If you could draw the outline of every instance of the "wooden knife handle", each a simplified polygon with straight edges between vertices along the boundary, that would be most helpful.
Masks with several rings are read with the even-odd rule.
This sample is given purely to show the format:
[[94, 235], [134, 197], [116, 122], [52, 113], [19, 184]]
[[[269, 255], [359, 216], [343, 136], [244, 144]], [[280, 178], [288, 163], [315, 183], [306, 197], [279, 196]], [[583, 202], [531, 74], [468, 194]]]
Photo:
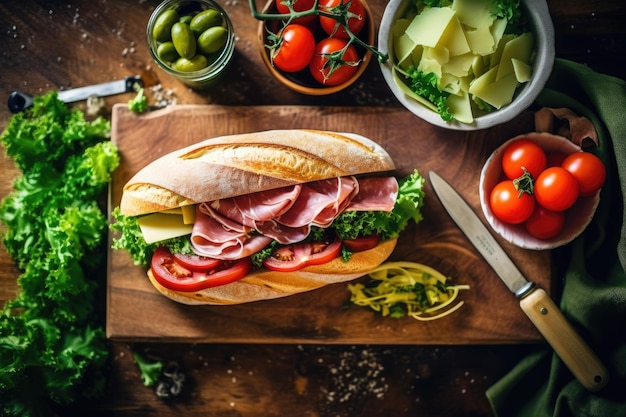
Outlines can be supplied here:
[[590, 348], [570, 324], [550, 297], [543, 289], [537, 288], [520, 300], [520, 306], [536, 327], [574, 375], [585, 388], [594, 392], [599, 390], [607, 384], [609, 378], [607, 370]]

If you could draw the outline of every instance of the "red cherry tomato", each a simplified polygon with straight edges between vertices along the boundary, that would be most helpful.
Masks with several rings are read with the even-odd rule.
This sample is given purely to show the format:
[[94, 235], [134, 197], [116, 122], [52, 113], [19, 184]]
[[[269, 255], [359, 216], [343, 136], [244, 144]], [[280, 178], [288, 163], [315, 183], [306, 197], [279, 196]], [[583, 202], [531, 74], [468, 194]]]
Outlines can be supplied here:
[[602, 161], [596, 155], [582, 151], [573, 153], [566, 157], [561, 166], [573, 175], [579, 183], [580, 196], [589, 196], [595, 194], [602, 186], [606, 178], [606, 170]]
[[534, 186], [534, 190], [536, 201], [543, 207], [555, 211], [562, 211], [571, 207], [576, 201], [579, 195], [579, 186], [575, 177], [562, 167], [550, 167], [543, 171], [536, 180]]
[[[309, 65], [310, 72], [315, 80], [321, 84], [328, 86], [334, 86], [348, 81], [356, 72], [360, 63], [357, 52], [353, 45], [347, 45], [347, 41], [339, 38], [327, 38], [320, 41], [315, 48], [314, 53]], [[333, 67], [333, 62], [328, 60], [328, 54], [342, 50], [346, 48], [342, 58], [343, 64]]]
[[289, 272], [298, 270], [310, 265], [318, 265], [326, 263], [338, 257], [341, 252], [341, 240], [337, 238], [332, 242], [328, 243], [315, 242], [311, 243], [300, 243], [282, 247], [278, 249], [269, 257], [263, 261], [263, 265], [270, 270], [282, 272]]
[[[294, 11], [298, 12], [307, 11], [313, 9], [315, 2], [314, 0], [293, 0], [292, 6]], [[307, 26], [313, 22], [317, 19], [317, 15], [313, 14], [311, 15], [298, 18], [292, 20], [292, 23], [295, 23]], [[275, 3], [279, 14], [289, 14], [290, 12], [289, 8], [287, 5], [287, 0], [276, 0]]]
[[507, 178], [511, 179], [515, 179], [524, 174], [523, 167], [532, 175], [535, 180], [546, 167], [547, 161], [546, 155], [541, 147], [530, 139], [521, 138], [512, 142], [507, 146], [502, 154], [502, 169]]
[[206, 269], [197, 269], [186, 268], [180, 264], [167, 248], [163, 247], [158, 247], [151, 260], [151, 270], [157, 282], [166, 288], [176, 291], [191, 292], [199, 291], [203, 289], [227, 284], [238, 280], [244, 277], [250, 272], [252, 265], [250, 258], [246, 258], [235, 261], [220, 261], [217, 267]]
[[315, 40], [311, 31], [304, 26], [297, 24], [289, 24], [281, 31], [282, 37], [282, 43], [274, 53], [272, 60], [273, 64], [278, 68], [286, 72], [297, 72], [302, 70], [308, 66], [315, 49]]
[[524, 226], [528, 233], [537, 238], [545, 240], [550, 239], [558, 235], [563, 228], [565, 220], [565, 214], [561, 211], [551, 211], [537, 204], [535, 210], [528, 220], [524, 221]]
[[349, 251], [354, 252], [359, 252], [371, 249], [375, 247], [379, 244], [380, 240], [380, 235], [374, 233], [373, 235], [358, 237], [355, 239], [345, 239], [342, 241], [344, 245]]
[[[347, 21], [348, 28], [355, 36], [361, 31], [365, 25], [367, 17], [365, 9], [360, 0], [321, 0], [318, 5], [319, 10], [326, 12], [333, 12], [337, 13], [339, 9], [347, 8], [349, 14]], [[324, 16], [320, 16], [319, 20], [322, 28], [328, 35], [345, 39], [349, 39], [349, 35], [336, 19]]]
[[535, 201], [531, 195], [525, 192], [519, 192], [511, 180], [504, 180], [496, 185], [493, 189], [490, 195], [490, 206], [494, 215], [499, 219], [504, 222], [512, 224], [520, 224], [527, 220], [533, 212], [535, 205]]

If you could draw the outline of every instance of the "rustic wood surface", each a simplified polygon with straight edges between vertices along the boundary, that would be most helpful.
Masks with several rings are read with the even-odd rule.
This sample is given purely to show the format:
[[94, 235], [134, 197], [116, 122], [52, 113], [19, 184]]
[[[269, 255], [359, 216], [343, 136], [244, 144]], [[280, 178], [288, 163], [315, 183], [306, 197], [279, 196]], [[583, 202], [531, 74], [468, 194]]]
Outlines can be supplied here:
[[[124, 416], [170, 415], [259, 416], [297, 415], [312, 416], [386, 416], [395, 414], [441, 416], [493, 416], [483, 392], [508, 371], [526, 354], [535, 349], [535, 344], [481, 345], [331, 345], [317, 344], [179, 343], [171, 344], [119, 341], [111, 343], [111, 359], [106, 397], [100, 401], [77, 404], [73, 409], [60, 411], [59, 415]], [[145, 25], [158, 0], [124, 0], [68, 1], [24, 0], [0, 2], [0, 94], [7, 96], [15, 89], [37, 94], [98, 83], [148, 71], [158, 77], [163, 93], [153, 95], [170, 103], [236, 105], [399, 106], [385, 86], [376, 64], [370, 65], [362, 78], [352, 88], [331, 97], [306, 97], [285, 89], [271, 79], [262, 64], [256, 42], [256, 22], [251, 16], [247, 2], [240, 0], [221, 1], [233, 21], [237, 35], [235, 60], [231, 72], [217, 88], [206, 92], [195, 92], [174, 81], [152, 65], [145, 43]], [[555, 27], [557, 56], [586, 64], [600, 72], [626, 79], [626, 68], [619, 63], [626, 44], [625, 10], [622, 0], [566, 1], [548, 0]], [[179, 362], [189, 381], [181, 399], [169, 402], [159, 401], [151, 389], [143, 386], [131, 356], [133, 351]], [[0, 301], [12, 299], [18, 290], [16, 278], [20, 273], [3, 249], [0, 253]], [[0, 158], [0, 196], [7, 195], [18, 172], [3, 152]], [[103, 114], [109, 115], [113, 104], [128, 101], [130, 95], [107, 98]], [[371, 0], [370, 5], [378, 23], [385, 5], [385, 0]], [[0, 106], [0, 130], [5, 128], [11, 115], [5, 106]]]
[[[460, 298], [465, 304], [459, 312], [441, 320], [421, 323], [412, 319], [389, 320], [362, 308], [343, 309], [350, 297], [345, 282], [295, 296], [236, 306], [184, 306], [163, 297], [148, 281], [145, 268], [135, 266], [127, 252], [109, 250], [107, 321], [107, 334], [115, 340], [275, 343], [459, 344], [474, 343], [504, 343], [538, 341], [540, 336], [497, 276], [467, 241], [445, 212], [427, 182], [423, 222], [403, 232], [390, 259], [424, 263], [437, 269], [457, 283], [470, 285], [471, 290], [462, 292]], [[112, 207], [118, 206], [123, 186], [134, 173], [159, 156], [210, 137], [272, 129], [309, 128], [357, 133], [376, 140], [389, 152], [396, 165], [396, 175], [402, 177], [417, 169], [425, 176], [429, 170], [436, 170], [456, 186], [479, 214], [478, 187], [479, 174], [487, 156], [500, 144], [508, 138], [533, 130], [533, 112], [529, 111], [513, 122], [497, 128], [465, 134], [435, 127], [398, 108], [364, 107], [263, 106], [259, 107], [179, 105], [137, 116], [121, 103], [113, 108], [112, 140], [120, 151], [122, 163], [112, 180]], [[526, 250], [502, 243], [528, 278], [551, 290], [550, 252]]]

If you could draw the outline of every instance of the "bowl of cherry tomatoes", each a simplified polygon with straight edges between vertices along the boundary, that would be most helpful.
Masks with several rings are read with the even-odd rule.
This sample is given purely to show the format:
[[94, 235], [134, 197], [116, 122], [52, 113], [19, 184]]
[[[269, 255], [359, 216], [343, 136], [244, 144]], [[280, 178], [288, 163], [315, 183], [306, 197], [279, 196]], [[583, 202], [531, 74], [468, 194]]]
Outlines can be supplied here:
[[510, 139], [493, 152], [484, 165], [480, 177], [479, 194], [483, 214], [495, 232], [511, 243], [524, 248], [536, 250], [552, 249], [570, 242], [582, 233], [592, 219], [599, 202], [600, 191], [606, 177], [606, 170], [601, 160], [592, 152], [584, 150], [566, 138], [546, 133], [530, 133]]
[[[319, 0], [317, 9], [314, 9], [315, 0], [269, 0], [259, 16], [258, 39], [263, 61], [270, 72], [280, 83], [299, 93], [309, 95], [326, 95], [338, 92], [350, 86], [362, 75], [372, 58], [373, 43], [375, 38], [375, 29], [371, 11], [365, 0]], [[333, 14], [340, 14], [342, 9], [347, 10], [343, 12], [347, 19], [345, 26], [332, 17]], [[306, 16], [300, 16], [289, 19], [267, 17], [277, 15], [302, 14]], [[349, 31], [357, 38], [351, 37]], [[347, 33], [344, 26], [348, 27]]]

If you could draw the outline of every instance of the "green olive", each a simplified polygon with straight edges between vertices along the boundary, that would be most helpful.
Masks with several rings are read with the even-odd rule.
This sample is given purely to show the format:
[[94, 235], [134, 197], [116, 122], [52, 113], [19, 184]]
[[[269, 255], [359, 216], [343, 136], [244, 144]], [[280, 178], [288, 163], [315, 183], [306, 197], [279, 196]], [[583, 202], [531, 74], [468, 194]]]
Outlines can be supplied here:
[[226, 43], [228, 35], [228, 32], [226, 28], [222, 26], [214, 26], [204, 31], [199, 37], [197, 43], [199, 49], [202, 53], [209, 54], [213, 53], [217, 51], [223, 47]]
[[181, 16], [179, 20], [180, 22], [185, 23], [189, 25], [194, 16], [191, 15], [183, 15], [185, 16]]
[[191, 29], [196, 35], [202, 33], [209, 28], [213, 26], [221, 25], [222, 19], [221, 13], [214, 9], [207, 9], [194, 16], [189, 24]]
[[173, 65], [173, 69], [183, 72], [191, 72], [200, 70], [208, 66], [207, 58], [204, 55], [198, 54], [193, 57], [194, 58], [189, 59], [182, 57], [175, 61]]
[[170, 39], [172, 26], [179, 20], [179, 16], [175, 9], [169, 9], [162, 12], [157, 18], [153, 27], [152, 35], [155, 40], [159, 42], [163, 42]]
[[176, 50], [181, 57], [189, 59], [193, 57], [196, 53], [196, 38], [187, 24], [181, 22], [177, 22], [173, 24], [171, 31], [171, 38]]
[[173, 42], [169, 41], [160, 44], [157, 48], [157, 55], [162, 61], [167, 62], [171, 62], [175, 61], [180, 57], [174, 46]]

